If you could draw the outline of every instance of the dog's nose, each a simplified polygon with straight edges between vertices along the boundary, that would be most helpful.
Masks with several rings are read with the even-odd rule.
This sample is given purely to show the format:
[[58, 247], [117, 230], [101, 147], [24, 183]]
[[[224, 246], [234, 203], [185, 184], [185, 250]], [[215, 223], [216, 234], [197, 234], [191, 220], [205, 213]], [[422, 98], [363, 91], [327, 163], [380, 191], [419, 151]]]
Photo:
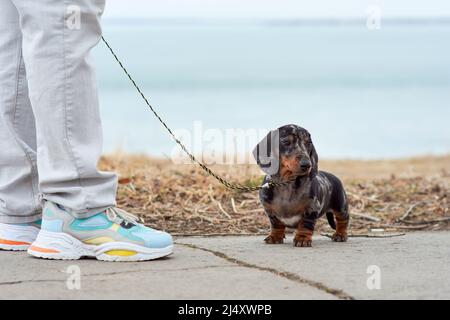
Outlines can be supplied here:
[[303, 159], [302, 159], [300, 163], [300, 165], [301, 169], [305, 171], [311, 168], [311, 162], [309, 160]]

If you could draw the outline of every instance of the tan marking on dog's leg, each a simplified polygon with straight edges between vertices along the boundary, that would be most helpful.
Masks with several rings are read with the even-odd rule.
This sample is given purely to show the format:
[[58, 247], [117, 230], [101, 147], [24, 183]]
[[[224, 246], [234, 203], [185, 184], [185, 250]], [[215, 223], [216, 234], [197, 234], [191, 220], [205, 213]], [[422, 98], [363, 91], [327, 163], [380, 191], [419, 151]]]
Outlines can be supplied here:
[[334, 215], [336, 219], [336, 231], [332, 238], [333, 241], [338, 242], [346, 242], [348, 239], [348, 235], [347, 231], [349, 224], [349, 215], [347, 214], [343, 214], [339, 212], [333, 211]]
[[268, 237], [266, 237], [264, 241], [268, 244], [282, 244], [284, 243], [285, 235], [285, 231], [286, 227], [282, 225], [276, 225], [278, 226], [273, 226], [271, 227], [271, 231]]
[[313, 232], [315, 231], [305, 228], [303, 224], [303, 219], [299, 224], [294, 239], [294, 246], [297, 247], [311, 247], [312, 245], [312, 240]]

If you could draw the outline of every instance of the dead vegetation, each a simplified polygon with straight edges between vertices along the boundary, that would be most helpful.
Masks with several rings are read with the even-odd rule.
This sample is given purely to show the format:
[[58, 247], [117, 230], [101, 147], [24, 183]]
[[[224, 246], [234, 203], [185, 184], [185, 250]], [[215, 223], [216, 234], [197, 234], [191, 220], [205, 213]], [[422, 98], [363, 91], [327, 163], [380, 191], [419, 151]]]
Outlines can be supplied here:
[[[176, 234], [202, 235], [247, 234], [266, 234], [269, 229], [269, 224], [260, 204], [257, 193], [243, 194], [228, 191], [194, 165], [174, 165], [170, 161], [153, 159], [143, 156], [132, 156], [117, 154], [102, 158], [101, 168], [105, 170], [113, 170], [119, 173], [118, 205], [140, 216], [147, 225], [166, 230]], [[355, 234], [362, 234], [374, 229], [382, 229], [387, 231], [439, 230], [450, 229], [450, 216], [448, 195], [450, 176], [446, 169], [450, 168], [450, 156], [429, 158], [372, 162], [358, 161], [325, 161], [322, 167], [337, 174], [344, 180], [350, 201], [352, 218], [351, 231]], [[213, 168], [228, 179], [248, 185], [259, 184], [262, 179], [259, 169], [253, 166], [217, 166]], [[316, 232], [330, 231], [325, 219], [321, 219]]]

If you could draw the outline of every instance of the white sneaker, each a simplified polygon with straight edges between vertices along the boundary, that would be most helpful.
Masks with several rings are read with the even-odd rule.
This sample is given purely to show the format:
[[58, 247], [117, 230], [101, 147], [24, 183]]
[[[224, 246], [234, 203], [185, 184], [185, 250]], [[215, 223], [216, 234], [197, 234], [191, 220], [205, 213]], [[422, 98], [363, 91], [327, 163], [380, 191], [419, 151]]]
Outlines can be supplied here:
[[32, 223], [22, 224], [10, 224], [0, 223], [0, 250], [17, 251], [26, 251], [30, 246], [33, 241], [35, 241], [40, 230], [40, 220]]
[[38, 236], [28, 250], [29, 255], [40, 258], [63, 260], [75, 260], [85, 257], [92, 257], [104, 261], [145, 261], [157, 259], [170, 255], [173, 251], [173, 240], [170, 234], [149, 228], [139, 223], [138, 218], [118, 208], [110, 208], [106, 210], [88, 218], [79, 219], [71, 216], [63, 207], [48, 201], [44, 204], [43, 211], [42, 225]]

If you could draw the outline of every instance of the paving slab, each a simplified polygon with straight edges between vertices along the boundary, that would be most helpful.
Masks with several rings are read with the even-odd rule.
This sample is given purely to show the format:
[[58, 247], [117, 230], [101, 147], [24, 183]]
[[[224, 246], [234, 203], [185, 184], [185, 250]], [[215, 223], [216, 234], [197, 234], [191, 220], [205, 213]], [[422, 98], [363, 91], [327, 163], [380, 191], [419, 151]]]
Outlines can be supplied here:
[[191, 237], [177, 238], [175, 254], [167, 258], [155, 261], [138, 263], [110, 263], [89, 259], [74, 261], [57, 261], [36, 259], [23, 253], [0, 251], [0, 299], [450, 299], [450, 232], [417, 232], [394, 238], [352, 238], [346, 243], [333, 243], [327, 237], [315, 236], [313, 248], [293, 248], [291, 235], [283, 245], [265, 245], [261, 236], [227, 237]]
[[[62, 261], [42, 260], [31, 257], [24, 253], [0, 251], [0, 264], [2, 268], [0, 275], [0, 299], [305, 299], [309, 298], [324, 299], [335, 299], [335, 296], [304, 284], [280, 277], [269, 272], [243, 267], [207, 252], [178, 245], [174, 255], [157, 261], [134, 263], [120, 263], [102, 262], [95, 260]], [[80, 273], [79, 282], [73, 277]]]
[[313, 248], [295, 248], [292, 244], [292, 237], [289, 237], [284, 245], [267, 245], [262, 242], [263, 237], [186, 238], [177, 241], [220, 253], [227, 257], [262, 268], [270, 268], [293, 275], [297, 275], [302, 279], [314, 286], [323, 285], [322, 289], [335, 290], [340, 290], [347, 296], [357, 299], [450, 299], [450, 232], [413, 232], [401, 237], [389, 238], [352, 238], [346, 243], [334, 243], [328, 238], [320, 236], [314, 238]]

